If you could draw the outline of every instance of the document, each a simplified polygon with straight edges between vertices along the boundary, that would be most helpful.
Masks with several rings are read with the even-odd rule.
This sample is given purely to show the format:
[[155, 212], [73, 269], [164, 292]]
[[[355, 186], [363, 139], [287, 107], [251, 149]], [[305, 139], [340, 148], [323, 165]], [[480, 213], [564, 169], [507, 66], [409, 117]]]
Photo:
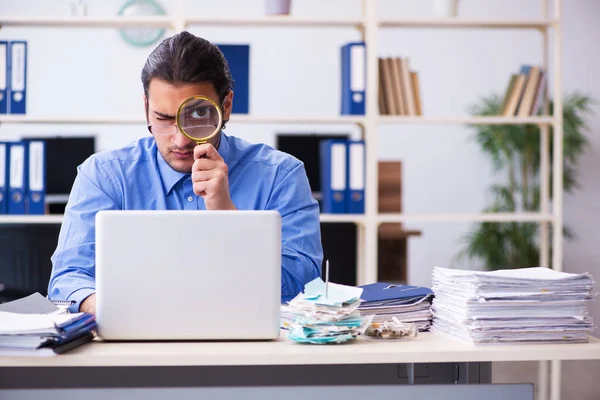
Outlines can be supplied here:
[[432, 288], [435, 294], [432, 304], [433, 321], [432, 330], [457, 337], [474, 343], [539, 342], [586, 342], [595, 325], [587, 310], [586, 303], [595, 296], [593, 290], [595, 283], [589, 273], [579, 274], [566, 273], [538, 267], [491, 271], [477, 271], [457, 270], [435, 267], [432, 278]]

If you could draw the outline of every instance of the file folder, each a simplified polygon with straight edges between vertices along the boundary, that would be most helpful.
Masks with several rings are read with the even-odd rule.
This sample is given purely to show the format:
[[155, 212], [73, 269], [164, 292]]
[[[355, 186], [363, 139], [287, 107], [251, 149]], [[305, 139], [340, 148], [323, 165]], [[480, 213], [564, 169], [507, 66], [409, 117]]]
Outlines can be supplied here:
[[26, 114], [26, 96], [27, 74], [27, 41], [12, 41], [10, 44], [10, 75], [9, 94], [10, 94], [8, 107], [10, 114]]
[[237, 114], [249, 114], [249, 82], [250, 76], [249, 71], [250, 49], [250, 45], [217, 45], [227, 60], [234, 84], [234, 99], [232, 113]]
[[8, 83], [9, 85], [10, 69], [9, 46], [9, 42], [5, 41], [0, 41], [0, 114], [8, 114], [9, 92]]
[[346, 213], [346, 188], [347, 180], [346, 176], [347, 168], [347, 144], [345, 140], [339, 140], [334, 139], [330, 140], [323, 140], [320, 144], [321, 183], [322, 199], [322, 213]]
[[45, 186], [46, 176], [45, 172], [46, 168], [45, 155], [45, 145], [44, 141], [27, 141], [28, 151], [28, 166], [27, 195], [27, 214], [45, 214]]
[[353, 214], [363, 214], [365, 209], [365, 143], [362, 139], [355, 141], [349, 141], [347, 146], [348, 150], [347, 159], [348, 172], [347, 176], [348, 180], [347, 189], [348, 194], [347, 197], [347, 212]]
[[7, 147], [8, 147], [6, 143], [0, 143], [0, 215], [8, 212], [7, 206], [8, 200], [8, 155]]
[[8, 214], [26, 214], [26, 203], [25, 182], [27, 163], [27, 149], [24, 142], [13, 142], [8, 145], [9, 155], [9, 183]]
[[341, 115], [365, 115], [366, 70], [365, 42], [353, 42], [345, 45], [341, 48]]
[[406, 285], [399, 285], [383, 282], [369, 284], [360, 286], [363, 290], [361, 297], [365, 302], [375, 302], [406, 301], [414, 300], [433, 295], [434, 294], [432, 288]]

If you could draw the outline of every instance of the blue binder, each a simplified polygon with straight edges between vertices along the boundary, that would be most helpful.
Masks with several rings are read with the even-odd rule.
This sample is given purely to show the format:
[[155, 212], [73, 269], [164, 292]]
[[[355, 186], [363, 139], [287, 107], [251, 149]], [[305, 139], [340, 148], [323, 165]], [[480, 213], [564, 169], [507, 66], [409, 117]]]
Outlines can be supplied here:
[[7, 203], [8, 205], [8, 147], [7, 143], [0, 143], [0, 214], [7, 214], [8, 210]]
[[25, 114], [26, 110], [27, 62], [27, 41], [10, 41], [10, 68], [9, 99], [8, 109], [10, 114]]
[[412, 302], [434, 294], [431, 288], [406, 285], [398, 285], [382, 282], [378, 282], [376, 283], [360, 286], [363, 290], [361, 295], [361, 299], [369, 303], [380, 303], [389, 305], [396, 304], [404, 304]]
[[12, 142], [8, 144], [9, 156], [9, 163], [8, 214], [26, 214], [26, 188], [27, 166], [27, 148], [25, 142]]
[[249, 114], [249, 80], [250, 76], [249, 72], [250, 50], [250, 45], [217, 45], [220, 49], [227, 60], [234, 83], [234, 97], [232, 113], [241, 114]]
[[9, 94], [10, 68], [9, 46], [9, 42], [5, 41], [0, 41], [0, 114], [8, 114]]
[[347, 171], [347, 140], [328, 139], [320, 142], [320, 161], [321, 169], [320, 174], [321, 178], [322, 206], [321, 212], [326, 213], [346, 213], [346, 189], [347, 181], [346, 177]]
[[27, 142], [28, 161], [26, 189], [27, 197], [27, 214], [45, 214], [45, 195], [46, 181], [45, 142], [41, 140], [32, 140]]
[[341, 115], [365, 115], [366, 79], [366, 51], [364, 42], [354, 42], [344, 45], [341, 49]]
[[347, 202], [347, 212], [353, 214], [364, 214], [365, 208], [365, 142], [362, 140], [354, 140], [348, 142], [347, 151], [348, 149], [347, 158], [347, 180], [347, 194], [346, 198]]

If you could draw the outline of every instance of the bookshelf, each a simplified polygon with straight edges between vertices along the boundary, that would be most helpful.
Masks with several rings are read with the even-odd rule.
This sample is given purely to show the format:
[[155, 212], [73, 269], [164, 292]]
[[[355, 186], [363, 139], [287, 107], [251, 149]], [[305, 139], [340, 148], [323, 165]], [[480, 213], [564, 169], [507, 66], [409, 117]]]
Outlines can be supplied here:
[[[541, 33], [543, 40], [543, 61], [541, 65], [548, 74], [548, 82], [552, 85], [555, 116], [548, 115], [548, 98], [546, 94], [543, 116], [518, 117], [392, 116], [379, 116], [377, 90], [367, 91], [365, 116], [301, 117], [279, 117], [244, 115], [234, 115], [230, 124], [351, 124], [359, 126], [366, 143], [366, 207], [364, 215], [321, 215], [321, 222], [352, 222], [358, 225], [358, 254], [357, 283], [362, 284], [377, 281], [378, 239], [378, 228], [381, 223], [415, 221], [466, 222], [502, 222], [506, 221], [539, 222], [540, 228], [541, 256], [539, 266], [550, 266], [550, 224], [552, 224], [552, 268], [562, 271], [563, 249], [563, 152], [562, 55], [561, 0], [543, 0], [543, 15], [538, 19], [407, 18], [393, 19], [378, 17], [378, 0], [362, 0], [362, 15], [358, 18], [302, 18], [293, 16], [237, 17], [187, 17], [184, 12], [185, 0], [176, 0], [177, 6], [174, 15], [163, 17], [74, 17], [60, 18], [0, 16], [0, 27], [15, 26], [33, 28], [93, 28], [160, 27], [178, 31], [190, 26], [243, 27], [268, 27], [283, 29], [288, 27], [357, 28], [366, 44], [367, 88], [377, 88], [379, 81], [378, 61], [379, 53], [379, 34], [382, 29], [464, 29], [536, 30]], [[535, 124], [540, 126], [542, 155], [540, 162], [541, 192], [541, 207], [538, 213], [460, 214], [378, 214], [378, 153], [378, 131], [380, 126], [390, 124], [452, 124], [465, 125], [488, 124]], [[0, 116], [0, 124], [144, 124], [143, 119], [135, 117], [116, 117], [92, 115], [81, 117], [10, 116]], [[540, 399], [560, 400], [561, 365], [559, 361], [540, 363]], [[62, 215], [44, 216], [0, 216], [0, 223], [61, 223]], [[553, 163], [550, 166], [550, 143], [552, 139]], [[551, 54], [549, 49], [551, 32], [554, 35]], [[552, 71], [547, 67], [552, 56]], [[555, 134], [550, 139], [550, 126]], [[550, 201], [550, 190], [552, 190], [552, 205]], [[550, 186], [550, 171], [553, 180]], [[552, 379], [548, 386], [549, 375]]]

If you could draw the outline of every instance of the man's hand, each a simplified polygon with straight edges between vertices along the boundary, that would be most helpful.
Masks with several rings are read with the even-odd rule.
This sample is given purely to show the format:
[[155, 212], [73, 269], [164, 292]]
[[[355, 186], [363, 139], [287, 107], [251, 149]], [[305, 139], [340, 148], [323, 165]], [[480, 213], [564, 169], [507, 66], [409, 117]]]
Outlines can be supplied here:
[[192, 175], [193, 189], [195, 194], [204, 198], [207, 210], [234, 210], [236, 209], [230, 197], [228, 178], [228, 167], [222, 158], [212, 144], [207, 143], [199, 145], [194, 148], [194, 157], [195, 161], [192, 167]]
[[95, 314], [96, 312], [96, 294], [94, 293], [86, 298], [80, 305], [80, 307], [79, 311], [82, 312], [86, 312], [91, 314]]

